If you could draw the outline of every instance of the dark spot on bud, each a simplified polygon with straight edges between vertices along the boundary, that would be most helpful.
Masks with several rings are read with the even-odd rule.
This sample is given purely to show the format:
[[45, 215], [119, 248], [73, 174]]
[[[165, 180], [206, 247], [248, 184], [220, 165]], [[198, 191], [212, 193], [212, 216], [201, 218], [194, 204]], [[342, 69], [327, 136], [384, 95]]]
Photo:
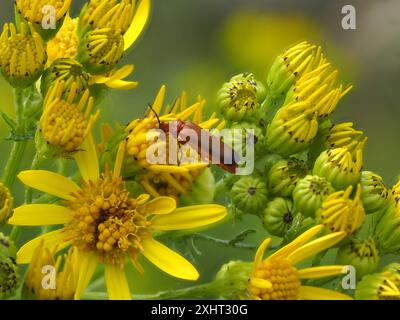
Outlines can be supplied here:
[[256, 192], [256, 188], [254, 187], [249, 187], [248, 189], [248, 193], [250, 196], [254, 196]]

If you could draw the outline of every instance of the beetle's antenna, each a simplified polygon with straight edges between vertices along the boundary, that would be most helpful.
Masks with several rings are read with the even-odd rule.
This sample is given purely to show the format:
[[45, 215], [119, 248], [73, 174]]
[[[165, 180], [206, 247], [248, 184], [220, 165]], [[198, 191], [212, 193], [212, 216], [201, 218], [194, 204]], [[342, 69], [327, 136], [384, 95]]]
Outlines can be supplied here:
[[158, 121], [160, 127], [161, 123], [161, 122], [157, 113], [154, 109], [152, 105], [150, 104], [152, 103], [148, 103], [148, 105], [150, 109], [155, 115]]

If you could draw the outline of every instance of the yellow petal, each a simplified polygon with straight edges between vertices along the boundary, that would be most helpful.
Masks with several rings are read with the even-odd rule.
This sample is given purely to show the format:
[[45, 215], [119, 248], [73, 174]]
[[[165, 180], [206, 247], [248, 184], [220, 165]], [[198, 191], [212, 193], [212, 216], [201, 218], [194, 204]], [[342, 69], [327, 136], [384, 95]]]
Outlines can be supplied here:
[[254, 261], [254, 268], [257, 269], [261, 263], [265, 252], [271, 240], [271, 238], [266, 238], [257, 249]]
[[201, 205], [191, 206], [179, 208], [170, 214], [157, 216], [152, 220], [153, 225], [152, 225], [154, 229], [165, 231], [168, 230], [176, 230], [191, 229], [209, 225], [221, 220], [227, 216], [227, 210], [224, 206], [218, 205], [213, 205]]
[[275, 253], [268, 257], [268, 260], [279, 257], [284, 257], [286, 256], [292, 252], [312, 238], [321, 231], [324, 227], [321, 225], [316, 225], [303, 233], [291, 242], [282, 248], [276, 251]]
[[145, 27], [150, 15], [151, 5], [151, 0], [142, 0], [139, 4], [132, 22], [129, 28], [124, 36], [124, 41], [125, 45], [124, 50], [125, 51], [130, 48], [137, 39]]
[[109, 81], [119, 80], [123, 79], [129, 76], [134, 70], [134, 65], [130, 64], [128, 65], [126, 65], [119, 69], [115, 70], [115, 71], [111, 76], [109, 79], [111, 80]]
[[93, 137], [91, 133], [89, 133], [80, 147], [81, 151], [78, 151], [74, 156], [80, 171], [82, 178], [87, 181], [91, 180], [95, 182], [99, 179], [99, 167], [97, 153], [96, 148]]
[[76, 192], [80, 189], [74, 182], [67, 178], [59, 174], [53, 172], [40, 170], [29, 170], [27, 171], [23, 171], [19, 173], [18, 178], [26, 185], [30, 187], [41, 191], [58, 197], [67, 200], [71, 200], [75, 199], [70, 194]]
[[42, 235], [28, 242], [21, 247], [17, 253], [17, 258], [16, 260], [18, 264], [25, 264], [30, 262], [34, 253], [35, 249], [40, 245], [43, 240], [45, 247], [51, 248], [56, 247], [56, 250], [59, 251], [65, 248], [71, 244], [71, 232], [67, 231], [64, 229], [58, 229], [60, 230], [53, 231]]
[[155, 99], [152, 107], [155, 112], [155, 113], [159, 114], [163, 105], [166, 92], [166, 86], [164, 85], [162, 85]]
[[161, 215], [168, 214], [175, 210], [176, 208], [176, 201], [174, 198], [168, 197], [157, 197], [157, 198], [149, 202], [145, 205], [145, 210], [150, 214], [157, 215]]
[[105, 267], [105, 278], [108, 295], [110, 300], [131, 300], [131, 295], [126, 277], [124, 270], [117, 266], [107, 264]]
[[127, 90], [133, 89], [137, 87], [139, 83], [135, 81], [116, 80], [112, 80], [114, 81], [108, 81], [106, 82], [106, 86], [112, 89]]
[[98, 257], [96, 254], [85, 252], [81, 250], [78, 250], [79, 262], [79, 274], [77, 287], [75, 293], [74, 299], [80, 299], [80, 298], [86, 289], [96, 269], [98, 262]]
[[302, 269], [298, 271], [299, 277], [303, 279], [315, 279], [319, 278], [332, 276], [342, 274], [343, 268], [343, 266], [337, 265], [334, 265], [330, 266], [322, 266], [306, 268]]
[[258, 278], [254, 278], [253, 276], [250, 280], [250, 284], [255, 287], [262, 289], [268, 289], [272, 287], [272, 283], [269, 281], [264, 279]]
[[300, 299], [309, 300], [353, 300], [350, 296], [331, 290], [327, 289], [309, 286], [301, 286], [299, 289], [298, 295]]
[[152, 238], [147, 238], [142, 243], [144, 250], [143, 255], [151, 262], [156, 266], [165, 272], [175, 277], [187, 280], [197, 280], [199, 277], [199, 273], [192, 264], [180, 255]]
[[346, 232], [335, 232], [337, 233], [332, 233], [312, 241], [300, 247], [286, 257], [294, 264], [298, 264], [297, 263], [306, 259], [326, 249], [331, 247], [346, 237]]
[[21, 206], [15, 209], [13, 215], [8, 223], [13, 225], [28, 226], [40, 226], [61, 224], [65, 224], [71, 220], [71, 210], [65, 207], [56, 205], [46, 204], [33, 204]]

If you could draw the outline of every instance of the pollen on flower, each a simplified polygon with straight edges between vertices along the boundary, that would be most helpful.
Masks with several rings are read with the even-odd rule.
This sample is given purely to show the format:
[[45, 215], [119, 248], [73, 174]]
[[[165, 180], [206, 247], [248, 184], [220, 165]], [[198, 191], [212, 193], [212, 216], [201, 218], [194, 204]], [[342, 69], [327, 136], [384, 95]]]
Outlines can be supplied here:
[[7, 221], [10, 215], [12, 208], [13, 202], [13, 198], [8, 188], [6, 188], [0, 181], [0, 225]]
[[85, 91], [78, 103], [73, 102], [76, 98], [77, 86], [74, 82], [69, 91], [69, 95], [65, 101], [62, 97], [65, 87], [63, 81], [57, 83], [49, 90], [44, 103], [44, 112], [40, 121], [40, 132], [48, 144], [59, 147], [68, 152], [73, 152], [77, 150], [92, 127], [99, 114], [99, 110], [93, 117], [91, 113], [93, 106], [93, 98], [89, 97], [89, 90]]
[[121, 177], [115, 178], [108, 169], [101, 176], [97, 182], [90, 181], [83, 183], [81, 190], [73, 195], [74, 199], [68, 202], [68, 206], [73, 210], [73, 218], [67, 227], [71, 228], [75, 233], [75, 242], [77, 246], [86, 251], [96, 252], [101, 258], [103, 262], [123, 267], [127, 255], [134, 259], [143, 249], [140, 240], [151, 235], [149, 229], [151, 223], [148, 219], [151, 212], [147, 212], [144, 203], [148, 197], [134, 199], [129, 197], [129, 192], [125, 189], [125, 185]]
[[0, 67], [3, 73], [10, 82], [12, 84], [19, 84], [19, 86], [25, 86], [36, 80], [40, 75], [46, 61], [46, 53], [44, 49], [43, 41], [40, 37], [34, 30], [31, 24], [29, 24], [29, 32], [26, 24], [21, 22], [19, 34], [14, 23], [6, 23], [4, 26], [3, 31], [0, 37]]
[[52, 64], [56, 60], [62, 58], [73, 58], [76, 56], [78, 48], [78, 42], [77, 29], [78, 19], [73, 19], [68, 16], [67, 15], [62, 26], [54, 38], [50, 40], [47, 44], [48, 64]]
[[69, 9], [71, 4], [72, 0], [16, 0], [16, 5], [19, 13], [24, 16], [27, 21], [38, 24], [42, 22], [43, 18], [46, 13], [43, 13], [43, 8], [46, 6], [52, 6], [55, 10], [57, 20], [61, 20], [65, 15]]
[[254, 272], [249, 281], [248, 290], [249, 295], [254, 299], [269, 300], [294, 300], [298, 298], [298, 291], [301, 285], [297, 269], [286, 259], [274, 259], [270, 260], [267, 260], [261, 263], [259, 267]]

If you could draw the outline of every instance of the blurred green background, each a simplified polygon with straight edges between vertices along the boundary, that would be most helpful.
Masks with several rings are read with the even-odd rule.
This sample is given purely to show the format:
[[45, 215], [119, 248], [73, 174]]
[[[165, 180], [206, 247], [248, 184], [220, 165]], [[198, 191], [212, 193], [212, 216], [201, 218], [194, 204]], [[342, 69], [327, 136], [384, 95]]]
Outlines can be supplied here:
[[[351, 121], [369, 137], [365, 151], [365, 168], [380, 173], [390, 187], [394, 183], [400, 171], [399, 161], [400, 151], [398, 147], [400, 111], [398, 97], [400, 78], [400, 2], [395, 0], [378, 1], [374, 0], [331, 1], [323, 0], [192, 0], [154, 0], [151, 21], [141, 39], [124, 59], [123, 63], [135, 63], [136, 70], [132, 78], [141, 82], [136, 90], [110, 92], [102, 104], [101, 122], [125, 123], [143, 114], [146, 104], [153, 100], [161, 84], [167, 84], [167, 98], [171, 101], [185, 89], [192, 100], [199, 94], [207, 99], [208, 112], [215, 110], [215, 95], [220, 86], [234, 74], [246, 71], [253, 72], [260, 80], [265, 82], [267, 72], [275, 56], [294, 43], [306, 40], [322, 45], [326, 56], [339, 70], [343, 81], [354, 85], [354, 89], [342, 100], [334, 117], [337, 121]], [[200, 240], [197, 245], [203, 254], [194, 257], [202, 275], [201, 281], [208, 281], [223, 262], [239, 258], [251, 259], [254, 251], [221, 247]], [[140, 278], [132, 268], [131, 280], [135, 293], [155, 292], [175, 286], [185, 286], [189, 284], [168, 277], [146, 263], [146, 276]], [[233, 234], [250, 226], [258, 230], [258, 235], [249, 237], [249, 243], [257, 243], [264, 233], [257, 220], [246, 216], [246, 222], [217, 228], [208, 233], [228, 238]], [[357, 30], [343, 30], [341, 26], [341, 8], [346, 4], [355, 5], [357, 12]], [[13, 116], [12, 89], [0, 77], [0, 109]], [[0, 5], [0, 23], [13, 20], [13, 1], [1, 0]], [[0, 143], [0, 168], [3, 168], [9, 152], [10, 143], [2, 139]], [[74, 0], [72, 16], [77, 16], [83, 1]], [[8, 135], [5, 123], [0, 119], [0, 138]], [[23, 166], [28, 167], [32, 148]], [[186, 251], [178, 244], [182, 253]]]

